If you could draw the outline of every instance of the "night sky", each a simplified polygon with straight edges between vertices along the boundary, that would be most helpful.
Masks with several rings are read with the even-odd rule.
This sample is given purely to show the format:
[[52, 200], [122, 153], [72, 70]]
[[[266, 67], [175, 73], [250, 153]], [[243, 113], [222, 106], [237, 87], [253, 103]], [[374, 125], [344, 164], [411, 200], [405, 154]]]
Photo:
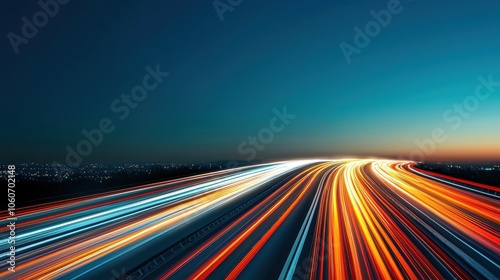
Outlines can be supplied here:
[[[220, 0], [222, 7], [230, 7], [220, 18], [211, 1], [102, 1], [74, 1], [59, 5], [59, 9], [34, 36], [17, 45], [17, 54], [9, 38], [10, 31], [22, 37], [23, 16], [33, 23], [33, 15], [42, 9], [36, 1], [1, 1], [1, 15], [1, 113], [0, 162], [65, 162], [68, 147], [76, 150], [79, 142], [86, 139], [82, 131], [96, 129], [102, 120], [108, 118], [115, 130], [103, 134], [101, 143], [93, 146], [88, 156], [82, 156], [82, 163], [103, 162], [153, 162], [249, 159], [249, 149], [255, 149], [255, 159], [265, 160], [304, 157], [368, 156], [436, 160], [479, 160], [500, 159], [500, 2], [491, 0], [479, 1], [446, 1], [402, 0], [388, 23], [362, 47], [355, 46], [355, 26], [365, 32], [365, 26], [375, 18], [369, 11], [387, 10], [392, 1], [281, 1], [245, 0], [231, 8], [228, 3], [240, 2]], [[157, 67], [169, 76], [149, 80], [150, 84], [163, 80], [126, 114], [121, 96], [143, 84], [147, 65], [152, 72]], [[247, 138], [269, 130], [270, 123], [284, 107], [294, 118], [286, 121], [260, 151], [251, 146]], [[346, 59], [340, 46], [343, 42], [357, 49]], [[476, 96], [477, 87], [483, 99]]]

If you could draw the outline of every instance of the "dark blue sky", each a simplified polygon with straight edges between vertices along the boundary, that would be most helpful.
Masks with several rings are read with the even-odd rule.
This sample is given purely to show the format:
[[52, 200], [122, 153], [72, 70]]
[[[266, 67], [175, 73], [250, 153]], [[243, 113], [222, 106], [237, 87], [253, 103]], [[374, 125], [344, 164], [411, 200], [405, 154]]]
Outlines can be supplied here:
[[[500, 87], [461, 115], [452, 107], [474, 95], [480, 76], [500, 82], [500, 1], [400, 1], [399, 13], [392, 15], [390, 23], [347, 61], [339, 45], [344, 42], [355, 47], [355, 26], [362, 28], [375, 18], [369, 12], [384, 10], [391, 1], [243, 1], [220, 19], [211, 1], [98, 1], [73, 1], [59, 6], [59, 10], [26, 44], [20, 43], [16, 54], [7, 36], [11, 32], [22, 36], [23, 16], [33, 21], [33, 15], [42, 8], [34, 1], [2, 1], [0, 9], [2, 14], [1, 39], [2, 129], [0, 161], [18, 161], [65, 162], [67, 145], [76, 151], [78, 143], [86, 139], [81, 130], [98, 128], [102, 118], [109, 118], [115, 127], [88, 156], [82, 156], [82, 163], [124, 161], [186, 161], [248, 158], [254, 148], [256, 158], [262, 159], [351, 155], [356, 156], [403, 156], [424, 154], [427, 159], [500, 157]], [[160, 70], [171, 74], [122, 120], [110, 107], [111, 103], [142, 83], [148, 65], [154, 68], [159, 64]], [[275, 115], [273, 107], [281, 111], [284, 106], [295, 117], [260, 150], [243, 141], [267, 128]], [[442, 129], [445, 139], [431, 151], [423, 144], [435, 129]]]

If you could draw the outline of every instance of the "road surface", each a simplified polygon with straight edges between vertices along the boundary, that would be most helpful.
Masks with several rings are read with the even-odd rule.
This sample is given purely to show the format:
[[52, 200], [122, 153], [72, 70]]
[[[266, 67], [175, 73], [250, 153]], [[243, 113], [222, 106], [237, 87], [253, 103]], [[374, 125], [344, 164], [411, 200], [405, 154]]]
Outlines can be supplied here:
[[2, 254], [0, 279], [278, 279], [452, 279], [459, 278], [498, 279], [500, 272], [500, 189], [418, 169], [410, 162], [347, 159], [343, 160], [307, 160], [279, 162], [222, 171], [25, 208], [17, 210], [16, 237], [16, 272], [7, 271], [7, 256]]

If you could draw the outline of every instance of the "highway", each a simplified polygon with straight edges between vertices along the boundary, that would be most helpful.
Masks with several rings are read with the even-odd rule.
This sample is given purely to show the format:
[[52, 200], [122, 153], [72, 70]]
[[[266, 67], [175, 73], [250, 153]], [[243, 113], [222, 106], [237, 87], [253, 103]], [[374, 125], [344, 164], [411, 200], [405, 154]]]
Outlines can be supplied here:
[[294, 160], [237, 168], [40, 205], [17, 210], [16, 255], [16, 272], [7, 271], [7, 256], [2, 254], [0, 261], [0, 279], [395, 279], [498, 279], [500, 272], [500, 189], [418, 169], [412, 162], [383, 160], [341, 159], [337, 160]]

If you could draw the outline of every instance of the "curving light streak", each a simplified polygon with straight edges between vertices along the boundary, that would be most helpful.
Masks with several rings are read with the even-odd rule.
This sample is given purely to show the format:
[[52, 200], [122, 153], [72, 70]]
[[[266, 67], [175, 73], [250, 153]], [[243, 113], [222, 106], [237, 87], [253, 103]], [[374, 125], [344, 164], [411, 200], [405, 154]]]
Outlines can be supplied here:
[[[233, 209], [236, 205], [269, 187], [270, 182], [296, 172], [274, 190], [237, 216], [186, 249], [184, 254], [143, 275], [142, 279], [162, 279], [251, 278], [260, 277], [286, 279], [389, 279], [496, 278], [500, 273], [500, 189], [418, 169], [410, 162], [347, 159], [333, 161], [317, 160], [280, 162], [211, 173], [30, 207], [19, 210], [15, 276], [7, 270], [6, 255], [0, 256], [0, 279], [61, 279], [94, 277], [114, 264], [126, 261], [144, 246], [159, 245], [167, 248], [179, 239], [163, 245], [165, 235], [182, 236], [186, 226], [201, 226], [224, 209]], [[268, 267], [269, 259], [276, 263]], [[159, 249], [142, 259], [153, 256]]]

